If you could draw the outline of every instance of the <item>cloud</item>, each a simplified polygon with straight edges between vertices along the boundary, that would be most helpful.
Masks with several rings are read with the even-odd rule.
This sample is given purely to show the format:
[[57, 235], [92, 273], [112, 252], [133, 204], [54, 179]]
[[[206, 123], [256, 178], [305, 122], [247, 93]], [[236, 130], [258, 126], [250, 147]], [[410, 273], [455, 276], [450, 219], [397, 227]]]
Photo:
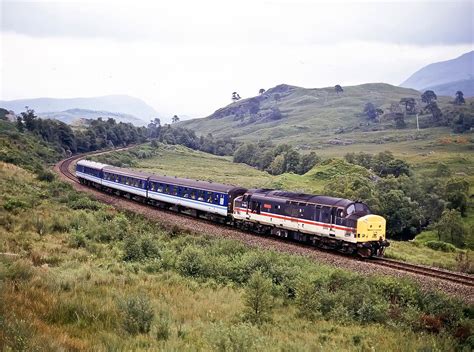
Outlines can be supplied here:
[[148, 42], [111, 41], [103, 38], [38, 38], [10, 33], [0, 35], [3, 47], [2, 66], [0, 71], [2, 92], [0, 98], [5, 100], [43, 96], [58, 97], [100, 96], [110, 94], [126, 94], [144, 99], [165, 117], [175, 114], [199, 117], [206, 116], [230, 102], [231, 92], [236, 91], [243, 97], [255, 96], [260, 88], [268, 88], [281, 83], [286, 83], [310, 88], [328, 86], [337, 84], [348, 85], [370, 82], [383, 82], [398, 84], [419, 68], [434, 61], [450, 59], [472, 49], [470, 45], [440, 46], [419, 46], [361, 41], [309, 45], [280, 43], [280, 45], [228, 41], [222, 46], [198, 43], [183, 46], [171, 44], [152, 45]]
[[230, 41], [237, 43], [263, 43], [297, 45], [304, 44], [308, 45], [358, 41], [369, 41], [402, 44], [425, 45], [442, 45], [471, 44], [473, 40], [473, 1], [457, 2], [337, 2], [245, 1], [234, 2], [203, 0], [197, 1], [138, 2], [134, 1], [120, 2], [21, 2], [3, 1], [1, 30], [40, 38], [55, 37], [86, 38], [101, 38], [118, 41], [148, 41], [170, 45], [186, 45], [192, 43], [223, 45]]

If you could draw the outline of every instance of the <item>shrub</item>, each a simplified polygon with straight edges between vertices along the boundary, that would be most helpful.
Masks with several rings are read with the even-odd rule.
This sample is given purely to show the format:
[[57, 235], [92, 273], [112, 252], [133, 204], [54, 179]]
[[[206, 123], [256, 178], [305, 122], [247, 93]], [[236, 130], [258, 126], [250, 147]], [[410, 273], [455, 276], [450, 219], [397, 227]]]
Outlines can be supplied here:
[[320, 293], [317, 287], [314, 283], [310, 283], [302, 279], [298, 284], [296, 290], [296, 304], [298, 308], [298, 315], [305, 318], [309, 320], [316, 320], [320, 314], [319, 311], [319, 299]]
[[126, 300], [120, 304], [120, 310], [122, 311], [123, 319], [123, 326], [126, 331], [132, 335], [148, 333], [150, 331], [152, 322], [154, 317], [154, 313], [153, 309], [149, 300], [146, 296], [140, 295], [139, 296], [131, 297]]
[[159, 340], [168, 340], [169, 337], [171, 333], [170, 328], [170, 315], [168, 311], [163, 311], [163, 310], [159, 312], [158, 321], [156, 333], [156, 338]]
[[35, 216], [33, 219], [33, 226], [37, 234], [38, 234], [41, 236], [46, 235], [47, 233], [47, 225], [42, 216]]
[[47, 170], [42, 170], [38, 172], [38, 177], [37, 175], [38, 180], [47, 182], [51, 182], [55, 180], [55, 176], [51, 171]]
[[25, 202], [19, 199], [13, 198], [9, 198], [11, 199], [7, 199], [3, 205], [3, 208], [8, 211], [11, 212], [12, 212], [18, 209], [25, 209], [30, 208], [30, 205], [29, 205]]
[[428, 247], [434, 250], [445, 252], [454, 252], [456, 251], [456, 247], [453, 244], [444, 242], [442, 241], [428, 241], [424, 244]]
[[81, 197], [79, 198], [74, 200], [70, 202], [69, 206], [73, 209], [86, 209], [95, 211], [100, 209], [100, 204], [97, 202], [90, 199], [86, 197]]
[[34, 272], [33, 268], [27, 261], [23, 260], [17, 260], [9, 266], [4, 274], [0, 276], [4, 276], [9, 279], [13, 281], [27, 281], [33, 276]]
[[70, 240], [70, 246], [73, 248], [85, 248], [86, 246], [87, 240], [84, 234], [78, 231], [76, 231], [71, 235]]
[[124, 252], [123, 260], [128, 261], [140, 261], [153, 258], [158, 259], [160, 258], [160, 251], [155, 240], [152, 239], [151, 236], [143, 236], [139, 237], [133, 236], [129, 236], [126, 240], [124, 244]]
[[208, 267], [205, 254], [203, 250], [199, 248], [188, 246], [183, 251], [179, 257], [177, 263], [177, 269], [182, 275], [194, 277], [205, 277], [208, 273]]
[[252, 275], [247, 284], [243, 298], [244, 298], [245, 312], [245, 318], [249, 321], [256, 324], [261, 324], [271, 320], [271, 313], [273, 308], [272, 303], [271, 288], [272, 290], [272, 283], [270, 279], [265, 277], [259, 270]]
[[241, 323], [236, 325], [228, 326], [221, 323], [214, 325], [207, 334], [207, 341], [214, 351], [224, 352], [229, 351], [242, 351], [265, 350], [260, 331], [255, 327], [247, 323]]

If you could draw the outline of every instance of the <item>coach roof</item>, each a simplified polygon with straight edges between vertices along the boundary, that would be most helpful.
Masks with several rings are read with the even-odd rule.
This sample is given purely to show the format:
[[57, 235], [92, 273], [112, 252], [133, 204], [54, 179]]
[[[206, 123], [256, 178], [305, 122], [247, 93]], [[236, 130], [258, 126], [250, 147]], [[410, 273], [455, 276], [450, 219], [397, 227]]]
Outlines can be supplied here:
[[109, 166], [109, 165], [98, 162], [87, 160], [81, 160], [77, 162], [77, 165], [91, 168], [98, 169], [102, 169]]
[[231, 190], [238, 187], [231, 185], [210, 182], [197, 180], [188, 179], [176, 177], [164, 176], [153, 175], [150, 177], [150, 181], [181, 186], [186, 187], [197, 189], [207, 190], [208, 191], [223, 192], [227, 193]]
[[166, 176], [162, 176], [145, 172], [135, 171], [117, 167], [108, 166], [103, 169], [104, 172], [112, 173], [124, 176], [132, 177], [142, 179], [149, 179], [149, 181], [180, 186], [185, 187], [210, 191], [219, 192], [223, 192], [227, 193], [231, 190], [237, 188], [236, 186], [210, 182], [182, 178], [178, 177]]

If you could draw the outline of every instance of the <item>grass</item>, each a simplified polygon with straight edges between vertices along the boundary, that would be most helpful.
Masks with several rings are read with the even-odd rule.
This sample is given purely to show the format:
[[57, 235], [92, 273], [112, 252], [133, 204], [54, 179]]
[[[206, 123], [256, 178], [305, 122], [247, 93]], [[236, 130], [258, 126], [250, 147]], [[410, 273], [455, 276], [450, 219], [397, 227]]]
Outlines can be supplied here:
[[[312, 262], [301, 257], [250, 248], [236, 242], [169, 230], [133, 214], [122, 213], [94, 201], [58, 181], [42, 182], [29, 172], [10, 164], [0, 163], [0, 253], [13, 253], [19, 256], [0, 256], [0, 350], [72, 350], [76, 351], [201, 350], [348, 350], [451, 350], [469, 346], [466, 337], [459, 339], [452, 336], [459, 321], [458, 303], [441, 295], [430, 296], [408, 281], [396, 281], [396, 286], [408, 290], [404, 297], [413, 301], [418, 310], [409, 312], [405, 306], [400, 306], [407, 318], [386, 317], [391, 323], [359, 322], [348, 316], [343, 305], [326, 315], [316, 310], [312, 321], [301, 316], [301, 309], [287, 293], [302, 284], [317, 280], [322, 286], [339, 287], [334, 291], [322, 291], [326, 297], [338, 302], [356, 296], [349, 291], [355, 282], [363, 285], [360, 289], [378, 300], [385, 300], [386, 290], [395, 284], [394, 280], [373, 278], [367, 279]], [[272, 278], [273, 313], [271, 323], [260, 326], [247, 323], [241, 318], [244, 311], [243, 292], [247, 278], [256, 270], [261, 270]], [[442, 333], [432, 333], [417, 325], [423, 314], [437, 314], [435, 308], [422, 308], [418, 302], [438, 302], [456, 316], [454, 325], [442, 326]], [[148, 240], [145, 254], [126, 261], [127, 246]], [[150, 321], [143, 333], [127, 332], [126, 324], [133, 324], [133, 319]], [[5, 208], [5, 204], [14, 197], [20, 201], [18, 206]], [[192, 267], [199, 270], [190, 270], [190, 258], [194, 258]], [[71, 204], [88, 205], [73, 208]], [[151, 309], [154, 315], [144, 314]]]

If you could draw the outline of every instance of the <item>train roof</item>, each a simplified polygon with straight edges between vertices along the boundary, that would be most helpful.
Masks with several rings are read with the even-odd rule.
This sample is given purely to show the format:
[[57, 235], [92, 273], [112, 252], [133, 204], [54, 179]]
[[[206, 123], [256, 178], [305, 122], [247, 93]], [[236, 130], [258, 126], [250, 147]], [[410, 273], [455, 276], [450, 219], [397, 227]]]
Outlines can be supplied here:
[[77, 163], [77, 165], [97, 169], [102, 169], [109, 166], [109, 165], [102, 163], [89, 160], [79, 160]]
[[255, 189], [248, 192], [254, 195], [259, 195], [277, 200], [293, 201], [300, 202], [311, 203], [323, 205], [332, 206], [345, 207], [355, 202], [348, 199], [319, 195], [315, 195], [303, 193], [291, 192], [269, 189]]
[[104, 167], [103, 171], [120, 175], [126, 176], [143, 179], [146, 179], [152, 176], [152, 174], [138, 171], [128, 170], [130, 169], [121, 168], [113, 166], [106, 166], [108, 167]]
[[150, 181], [157, 182], [167, 183], [187, 187], [219, 192], [225, 192], [227, 193], [232, 190], [237, 189], [244, 189], [244, 188], [236, 186], [217, 183], [205, 181], [188, 179], [184, 178], [177, 177], [163, 176], [153, 175], [150, 177]]
[[245, 188], [240, 187], [236, 186], [217, 183], [183, 178], [170, 176], [162, 176], [150, 173], [130, 170], [122, 168], [110, 166], [105, 166], [103, 171], [136, 178], [144, 179], [148, 179], [153, 182], [158, 182], [162, 183], [175, 185], [192, 188], [200, 189], [210, 191], [219, 192], [223, 192], [227, 193], [232, 190], [237, 189], [241, 189], [245, 190]]

